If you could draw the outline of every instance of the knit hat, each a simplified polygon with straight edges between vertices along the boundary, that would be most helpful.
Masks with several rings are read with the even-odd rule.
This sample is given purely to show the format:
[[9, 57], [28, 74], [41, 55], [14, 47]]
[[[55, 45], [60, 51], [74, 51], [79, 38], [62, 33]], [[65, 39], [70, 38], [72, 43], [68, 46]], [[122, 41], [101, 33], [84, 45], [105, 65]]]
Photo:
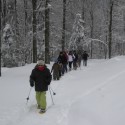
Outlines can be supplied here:
[[45, 62], [42, 60], [40, 60], [36, 63], [39, 65], [45, 65]]

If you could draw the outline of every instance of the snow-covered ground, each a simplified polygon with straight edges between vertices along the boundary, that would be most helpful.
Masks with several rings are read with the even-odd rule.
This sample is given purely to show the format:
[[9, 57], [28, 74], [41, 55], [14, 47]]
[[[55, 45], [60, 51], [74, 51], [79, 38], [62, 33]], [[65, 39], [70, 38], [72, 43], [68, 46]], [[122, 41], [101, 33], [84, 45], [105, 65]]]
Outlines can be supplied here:
[[[29, 101], [26, 105], [28, 95], [30, 90], [29, 81], [29, 76], [35, 64], [25, 65], [27, 66], [22, 67], [7, 69], [9, 68], [2, 68], [2, 76], [0, 79], [0, 125], [125, 125], [125, 65], [125, 56], [120, 56], [109, 60], [88, 60], [88, 67], [82, 67], [76, 71], [72, 70], [73, 71], [67, 73], [58, 81], [52, 81], [51, 88], [57, 93], [53, 97], [55, 105], [52, 105], [51, 97], [49, 91], [47, 93], [47, 97], [48, 109], [46, 113], [41, 115], [38, 109], [36, 109], [36, 104], [34, 88], [32, 88]], [[52, 64], [47, 66], [51, 69]]]

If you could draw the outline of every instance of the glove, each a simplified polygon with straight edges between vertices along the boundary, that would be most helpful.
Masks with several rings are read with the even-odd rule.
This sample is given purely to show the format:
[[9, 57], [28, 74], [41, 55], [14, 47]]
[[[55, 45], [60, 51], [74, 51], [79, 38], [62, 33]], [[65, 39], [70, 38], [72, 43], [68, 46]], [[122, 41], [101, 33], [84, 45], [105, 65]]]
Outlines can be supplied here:
[[34, 82], [31, 78], [30, 80], [30, 86], [33, 87], [34, 86]]
[[33, 87], [34, 87], [34, 84], [30, 83], [30, 86]]

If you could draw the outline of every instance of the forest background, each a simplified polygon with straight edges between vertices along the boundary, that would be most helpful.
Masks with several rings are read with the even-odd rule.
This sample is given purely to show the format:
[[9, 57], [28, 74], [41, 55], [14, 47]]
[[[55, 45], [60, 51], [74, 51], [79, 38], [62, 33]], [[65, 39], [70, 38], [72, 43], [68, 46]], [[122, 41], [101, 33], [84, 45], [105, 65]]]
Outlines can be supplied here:
[[64, 50], [67, 51], [72, 50], [76, 50], [82, 53], [85, 49], [89, 54], [91, 59], [111, 58], [115, 56], [121, 55], [125, 55], [125, 4], [124, 0], [0, 0], [0, 62], [0, 77], [1, 75], [1, 67], [16, 67], [26, 65], [24, 64], [36, 63], [38, 59], [44, 58], [46, 63], [48, 64], [52, 61], [58, 56], [59, 52]]

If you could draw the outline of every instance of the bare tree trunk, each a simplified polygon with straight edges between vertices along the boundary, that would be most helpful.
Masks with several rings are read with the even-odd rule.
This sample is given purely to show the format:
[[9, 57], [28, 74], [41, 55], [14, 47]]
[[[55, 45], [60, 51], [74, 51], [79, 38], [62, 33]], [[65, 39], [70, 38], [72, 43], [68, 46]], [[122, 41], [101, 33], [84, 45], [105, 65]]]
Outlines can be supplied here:
[[24, 0], [24, 7], [25, 19], [24, 18], [25, 24], [25, 42], [26, 40], [27, 28], [27, 0]]
[[1, 76], [1, 37], [2, 33], [1, 32], [1, 28], [2, 16], [2, 5], [1, 0], [0, 1], [0, 78]]
[[107, 56], [107, 49], [105, 45], [104, 46], [104, 50], [105, 60]]
[[20, 42], [19, 37], [19, 31], [18, 24], [18, 20], [17, 7], [17, 0], [15, 0], [15, 29], [16, 41], [16, 45], [18, 49], [20, 45], [19, 44], [19, 40]]
[[[91, 18], [91, 30], [90, 34], [91, 32], [90, 37], [93, 38], [93, 34], [94, 26], [94, 17], [92, 7], [91, 8], [90, 16]], [[91, 40], [91, 50], [90, 54], [91, 56], [91, 60], [93, 57], [93, 44]], [[92, 6], [92, 5], [91, 4], [91, 6]]]
[[84, 21], [85, 17], [85, 4], [86, 0], [82, 0], [82, 18]]
[[125, 9], [124, 11], [123, 17], [124, 23], [124, 33], [125, 31]]
[[[107, 48], [105, 48], [105, 59], [108, 58], [108, 36], [109, 32], [108, 34], [109, 31], [107, 27], [106, 32], [106, 34], [105, 39], [107, 44]], [[108, 9], [106, 12], [106, 25], [108, 28]]]
[[36, 33], [36, 24], [37, 26], [36, 17], [36, 12], [37, 4], [37, 0], [32, 0], [33, 16], [32, 25], [34, 26], [32, 27], [33, 33], [33, 63], [36, 63], [37, 61], [37, 46]]
[[5, 27], [6, 21], [6, 0], [3, 0], [3, 20], [2, 24], [3, 22], [3, 27]]
[[[25, 38], [24, 38], [24, 43], [26, 43], [27, 40], [27, 29], [28, 29], [27, 27], [29, 26], [27, 25], [27, 0], [24, 0], [24, 14], [26, 15], [24, 16], [24, 35], [25, 35]], [[28, 58], [26, 57], [26, 53], [25, 52], [26, 52], [26, 49], [24, 53], [24, 59], [26, 64], [27, 63], [27, 59], [26, 58]], [[25, 45], [25, 44], [24, 44]]]
[[113, 2], [114, 1], [110, 0], [110, 8], [109, 17], [110, 15], [109, 20], [109, 45], [108, 43], [109, 51], [109, 60], [111, 58], [112, 52], [111, 54], [112, 50], [112, 22], [113, 8]]
[[[125, 9], [124, 11], [123, 19], [124, 21], [124, 35], [125, 33]], [[125, 49], [124, 46], [125, 48], [125, 43], [123, 41], [123, 56], [125, 53]]]
[[46, 0], [45, 7], [45, 63], [50, 64], [50, 52], [49, 47], [50, 49], [49, 45], [50, 35], [50, 30], [49, 17], [50, 10], [49, 7], [49, 0]]
[[62, 35], [62, 51], [66, 50], [65, 49], [65, 34], [66, 26], [65, 28], [66, 22], [66, 0], [63, 0], [63, 22]]

